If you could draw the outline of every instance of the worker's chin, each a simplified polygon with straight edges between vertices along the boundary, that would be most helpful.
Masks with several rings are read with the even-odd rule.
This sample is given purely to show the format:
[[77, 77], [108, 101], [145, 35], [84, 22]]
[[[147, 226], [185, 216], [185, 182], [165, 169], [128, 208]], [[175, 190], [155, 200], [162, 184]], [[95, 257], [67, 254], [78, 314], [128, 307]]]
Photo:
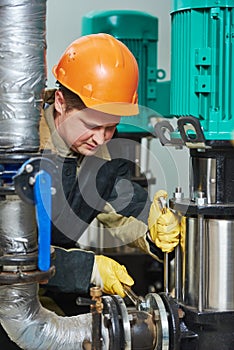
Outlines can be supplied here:
[[89, 149], [84, 147], [79, 147], [81, 148], [76, 149], [76, 153], [77, 152], [85, 156], [92, 156], [97, 152], [97, 148], [93, 149]]

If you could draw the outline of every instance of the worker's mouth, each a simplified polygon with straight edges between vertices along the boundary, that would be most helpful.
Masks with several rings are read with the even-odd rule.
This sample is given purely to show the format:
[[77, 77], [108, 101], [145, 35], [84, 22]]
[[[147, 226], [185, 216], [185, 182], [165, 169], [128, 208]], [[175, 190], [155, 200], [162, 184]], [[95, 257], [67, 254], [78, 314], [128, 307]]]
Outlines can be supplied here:
[[88, 143], [86, 143], [86, 148], [91, 151], [95, 151], [99, 148], [98, 147], [97, 145], [93, 145]]

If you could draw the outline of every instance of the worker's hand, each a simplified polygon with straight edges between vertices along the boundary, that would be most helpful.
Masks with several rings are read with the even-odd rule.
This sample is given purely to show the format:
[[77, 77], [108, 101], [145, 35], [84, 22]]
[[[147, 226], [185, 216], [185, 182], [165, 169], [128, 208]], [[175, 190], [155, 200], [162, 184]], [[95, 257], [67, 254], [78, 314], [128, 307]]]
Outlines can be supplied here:
[[95, 258], [93, 271], [91, 279], [91, 282], [101, 287], [104, 292], [108, 294], [116, 294], [122, 297], [125, 297], [125, 293], [123, 289], [123, 284], [130, 286], [134, 285], [134, 280], [130, 277], [126, 270], [125, 266], [121, 265], [114, 260], [110, 258], [106, 257], [102, 255], [96, 255]]
[[160, 204], [160, 198], [166, 202], [167, 192], [163, 190], [159, 190], [155, 195], [153, 201], [151, 205], [148, 221], [149, 230], [151, 239], [155, 244], [158, 247], [164, 252], [168, 253], [172, 251], [178, 245], [180, 237], [180, 224], [178, 218], [170, 209], [165, 206], [164, 205], [164, 209]]

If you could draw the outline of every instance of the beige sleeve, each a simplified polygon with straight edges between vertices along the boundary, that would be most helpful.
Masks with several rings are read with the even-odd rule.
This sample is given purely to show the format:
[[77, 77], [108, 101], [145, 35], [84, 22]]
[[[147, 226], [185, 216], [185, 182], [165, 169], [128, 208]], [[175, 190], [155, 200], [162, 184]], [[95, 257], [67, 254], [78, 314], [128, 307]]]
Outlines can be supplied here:
[[147, 225], [143, 222], [132, 216], [128, 217], [123, 216], [115, 212], [114, 208], [113, 208], [108, 202], [104, 208], [104, 212], [97, 215], [97, 220], [102, 223], [104, 227], [111, 235], [111, 236], [119, 239], [125, 244], [131, 244], [139, 238], [145, 235], [148, 229]]
[[152, 257], [160, 262], [162, 262], [158, 257], [150, 251], [149, 243], [147, 241], [146, 237], [148, 230], [148, 226], [143, 222], [132, 216], [128, 217], [123, 216], [115, 212], [114, 208], [108, 203], [104, 207], [103, 213], [98, 214], [97, 218], [99, 222], [103, 224], [105, 229], [112, 235], [110, 236], [117, 238], [121, 240], [123, 244], [128, 245], [132, 247], [138, 248], [142, 251], [152, 256]]

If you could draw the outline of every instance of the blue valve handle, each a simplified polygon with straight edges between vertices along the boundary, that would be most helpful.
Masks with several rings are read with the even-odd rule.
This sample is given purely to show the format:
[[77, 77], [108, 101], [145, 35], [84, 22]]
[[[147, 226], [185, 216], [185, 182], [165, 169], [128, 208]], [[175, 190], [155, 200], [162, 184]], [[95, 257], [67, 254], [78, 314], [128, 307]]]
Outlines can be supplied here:
[[52, 208], [51, 199], [51, 178], [50, 174], [43, 170], [42, 170], [36, 175], [35, 179], [34, 190], [35, 202], [36, 216], [38, 228], [38, 266], [39, 270], [43, 271], [47, 271], [50, 267], [50, 255], [51, 233], [51, 206]]

